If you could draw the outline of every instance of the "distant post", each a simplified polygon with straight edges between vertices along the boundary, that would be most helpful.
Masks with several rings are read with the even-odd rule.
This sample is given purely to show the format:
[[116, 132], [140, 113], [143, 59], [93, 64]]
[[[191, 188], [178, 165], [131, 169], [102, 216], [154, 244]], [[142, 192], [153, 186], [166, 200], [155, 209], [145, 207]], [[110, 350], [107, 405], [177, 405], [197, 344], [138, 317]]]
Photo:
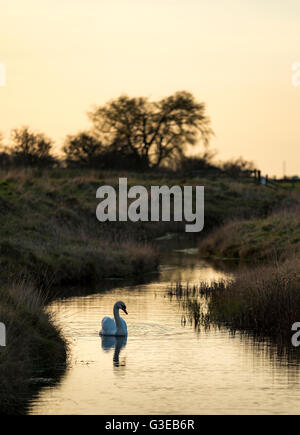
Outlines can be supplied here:
[[256, 183], [257, 179], [257, 170], [256, 169], [251, 172], [254, 174], [255, 183]]
[[0, 347], [5, 347], [6, 345], [6, 328], [4, 323], [0, 322]]
[[258, 182], [260, 185], [261, 181], [261, 171], [259, 170], [257, 171], [258, 177]]

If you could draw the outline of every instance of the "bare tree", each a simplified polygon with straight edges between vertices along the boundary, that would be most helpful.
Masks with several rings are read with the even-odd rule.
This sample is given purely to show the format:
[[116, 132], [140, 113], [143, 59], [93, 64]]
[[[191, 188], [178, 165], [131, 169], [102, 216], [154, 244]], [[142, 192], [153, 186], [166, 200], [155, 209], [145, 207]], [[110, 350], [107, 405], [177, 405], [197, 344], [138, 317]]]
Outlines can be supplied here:
[[31, 131], [27, 126], [19, 128], [13, 129], [11, 133], [11, 137], [13, 142], [12, 151], [15, 161], [15, 163], [26, 166], [52, 166], [56, 160], [51, 154], [51, 150], [53, 146], [53, 141], [42, 133]]
[[210, 121], [205, 114], [205, 105], [196, 101], [192, 94], [183, 90], [157, 102], [151, 102], [146, 98], [130, 98], [125, 95], [109, 102], [103, 106], [95, 107], [93, 111], [88, 114], [93, 124], [93, 134], [106, 146], [120, 148], [128, 153], [136, 156], [145, 167], [156, 167], [167, 160], [171, 160], [182, 156], [188, 144], [194, 145], [200, 141], [207, 147], [210, 138], [213, 133], [210, 127]]

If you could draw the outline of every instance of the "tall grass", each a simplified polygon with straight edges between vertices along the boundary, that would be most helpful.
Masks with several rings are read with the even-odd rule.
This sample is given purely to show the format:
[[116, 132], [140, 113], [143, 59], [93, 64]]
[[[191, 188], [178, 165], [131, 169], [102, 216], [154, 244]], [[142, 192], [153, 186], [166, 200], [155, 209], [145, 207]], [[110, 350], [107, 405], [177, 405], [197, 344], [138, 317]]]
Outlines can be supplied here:
[[295, 258], [283, 263], [278, 263], [256, 266], [251, 269], [245, 268], [236, 274], [235, 279], [210, 283], [202, 283], [198, 285], [189, 286], [188, 284], [184, 287], [181, 283], [177, 283], [168, 293], [172, 296], [176, 296], [188, 313], [196, 327], [209, 325], [226, 326], [233, 332], [240, 331], [256, 336], [269, 337], [279, 342], [288, 343], [292, 335], [291, 329], [293, 324], [300, 321], [300, 260]]
[[[184, 312], [182, 319], [182, 323], [186, 324], [186, 315], [188, 318], [188, 320], [191, 325], [194, 325], [195, 329], [199, 329], [203, 325], [208, 328], [210, 322], [207, 322], [207, 304], [206, 299], [207, 295], [211, 292], [213, 287], [208, 283], [202, 282], [197, 285], [189, 285], [189, 283], [184, 284], [181, 282], [176, 282], [175, 284], [173, 283], [167, 292], [168, 295], [171, 300], [174, 296], [181, 306]], [[215, 283], [214, 286], [219, 284]]]
[[208, 303], [210, 319], [212, 321], [224, 323], [234, 330], [250, 331], [256, 335], [268, 336], [280, 340], [285, 341], [289, 340], [292, 334], [291, 329], [292, 325], [300, 319], [300, 275], [299, 271], [300, 263], [299, 259], [293, 259], [281, 264], [277, 263], [270, 265], [257, 266], [252, 270], [245, 270], [241, 273], [232, 281], [226, 285], [217, 286], [210, 294], [210, 298]]
[[0, 413], [11, 414], [25, 413], [28, 401], [35, 391], [30, 382], [31, 377], [51, 376], [54, 367], [58, 364], [65, 368], [66, 358], [66, 345], [57, 326], [54, 326], [53, 319], [44, 310], [45, 297], [43, 292], [37, 290], [28, 280], [23, 279], [17, 282], [13, 282], [9, 286], [0, 288], [0, 318], [6, 327], [6, 347], [0, 347]]

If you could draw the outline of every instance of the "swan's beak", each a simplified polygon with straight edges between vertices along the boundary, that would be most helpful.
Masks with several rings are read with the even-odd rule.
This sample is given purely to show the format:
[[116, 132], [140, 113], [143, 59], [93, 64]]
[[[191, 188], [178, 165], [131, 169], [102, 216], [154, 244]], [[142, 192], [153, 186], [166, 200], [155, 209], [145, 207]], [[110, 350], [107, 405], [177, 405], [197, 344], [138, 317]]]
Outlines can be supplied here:
[[128, 314], [128, 313], [126, 309], [127, 308], [122, 308], [122, 309], [126, 314], [127, 316]]

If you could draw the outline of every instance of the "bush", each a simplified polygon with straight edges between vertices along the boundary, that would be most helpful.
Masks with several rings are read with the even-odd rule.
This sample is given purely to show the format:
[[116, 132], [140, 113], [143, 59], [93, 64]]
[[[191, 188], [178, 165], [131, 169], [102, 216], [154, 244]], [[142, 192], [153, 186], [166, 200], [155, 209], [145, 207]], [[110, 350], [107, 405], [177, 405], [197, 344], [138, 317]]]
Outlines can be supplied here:
[[102, 144], [92, 136], [88, 133], [82, 132], [76, 135], [67, 137], [66, 142], [63, 148], [63, 152], [65, 153], [65, 160], [68, 167], [84, 167], [95, 168], [99, 167], [99, 162], [101, 158]]
[[244, 160], [241, 156], [237, 159], [226, 162], [222, 164], [222, 168], [224, 172], [233, 177], [244, 175], [248, 175], [249, 176], [255, 168], [254, 164], [255, 163]]

